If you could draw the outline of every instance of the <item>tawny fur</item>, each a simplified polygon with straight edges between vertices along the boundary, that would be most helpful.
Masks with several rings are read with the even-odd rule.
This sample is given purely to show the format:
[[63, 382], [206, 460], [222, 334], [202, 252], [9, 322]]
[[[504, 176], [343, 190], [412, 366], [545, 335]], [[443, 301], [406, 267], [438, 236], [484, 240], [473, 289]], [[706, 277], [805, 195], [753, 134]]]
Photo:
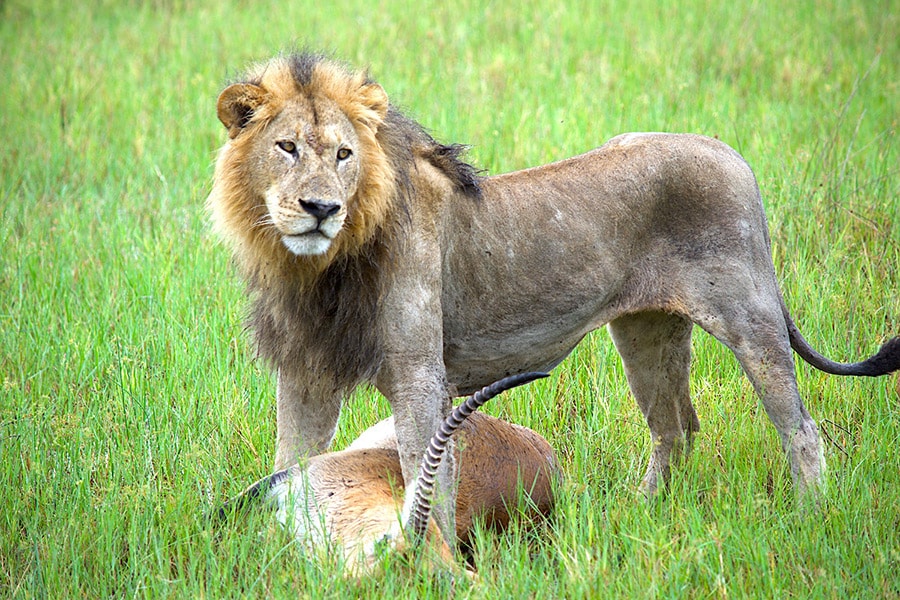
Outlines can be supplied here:
[[[310, 548], [337, 548], [349, 573], [357, 575], [370, 571], [376, 559], [376, 545], [389, 532], [399, 530], [404, 487], [392, 417], [368, 429], [345, 450], [322, 454], [257, 482], [244, 495], [266, 494], [267, 504], [276, 506], [280, 522], [293, 532], [299, 542]], [[460, 477], [457, 499], [456, 540], [466, 546], [471, 543], [476, 519], [489, 529], [500, 531], [507, 527], [513, 510], [521, 506], [523, 519], [534, 520], [547, 516], [553, 505], [553, 481], [559, 476], [555, 452], [545, 439], [532, 430], [476, 412], [466, 420], [457, 436], [459, 440], [457, 457]], [[425, 542], [437, 557], [450, 566], [454, 557], [433, 523]], [[396, 550], [404, 550], [405, 541], [398, 535]]]
[[[792, 348], [815, 367], [837, 374], [878, 375], [900, 368], [900, 340], [890, 340], [875, 357], [853, 365], [839, 365], [816, 353], [798, 332], [782, 300], [772, 262], [766, 220], [754, 174], [738, 153], [719, 141], [695, 135], [626, 134], [587, 154], [532, 169], [481, 179], [459, 157], [460, 147], [438, 144], [422, 128], [392, 108], [383, 89], [365, 75], [314, 54], [282, 56], [251, 69], [246, 78], [222, 91], [217, 111], [231, 138], [220, 152], [209, 203], [219, 229], [233, 246], [254, 303], [250, 321], [260, 351], [278, 370], [276, 468], [288, 467], [301, 456], [323, 452], [330, 443], [343, 398], [360, 383], [370, 381], [389, 399], [395, 418], [404, 481], [414, 478], [424, 449], [456, 393], [468, 393], [507, 374], [552, 369], [590, 331], [606, 324], [623, 361], [628, 382], [650, 428], [653, 449], [641, 489], [651, 495], [668, 476], [672, 452], [687, 447], [699, 423], [689, 396], [690, 337], [695, 323], [732, 349], [752, 382], [781, 438], [798, 490], [816, 489], [825, 468], [817, 426], [803, 405], [796, 386]], [[447, 498], [435, 515], [448, 539], [453, 534], [453, 463], [448, 461], [439, 477]]]

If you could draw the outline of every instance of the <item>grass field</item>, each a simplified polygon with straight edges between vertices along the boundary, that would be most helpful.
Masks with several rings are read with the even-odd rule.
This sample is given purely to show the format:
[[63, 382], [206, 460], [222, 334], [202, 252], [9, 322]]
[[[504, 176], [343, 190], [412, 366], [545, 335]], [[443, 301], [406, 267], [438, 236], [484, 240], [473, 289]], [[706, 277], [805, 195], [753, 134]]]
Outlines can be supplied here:
[[[77, 2], [0, 0], [0, 415], [0, 595], [8, 597], [445, 597], [450, 582], [397, 568], [361, 581], [345, 581], [330, 561], [307, 557], [263, 515], [212, 532], [202, 515], [267, 471], [274, 452], [274, 382], [242, 327], [244, 294], [225, 247], [212, 236], [204, 206], [216, 150], [226, 136], [215, 116], [215, 99], [224, 82], [247, 64], [296, 45], [330, 51], [354, 64], [367, 65], [392, 98], [442, 140], [469, 143], [473, 164], [494, 174], [587, 151], [624, 130], [691, 131], [719, 137], [744, 154], [759, 178], [769, 215], [776, 266], [788, 303], [806, 337], [828, 356], [859, 360], [900, 329], [900, 8], [894, 0], [825, 0], [659, 3], [653, 0], [473, 2], [252, 2], [228, 1]], [[499, 398], [487, 411], [534, 428], [559, 449], [565, 473], [557, 514], [547, 528], [478, 536], [479, 580], [455, 584], [458, 597], [761, 597], [899, 597], [900, 585], [900, 383], [896, 376], [872, 380], [840, 379], [798, 364], [798, 379], [809, 410], [822, 426], [829, 465], [827, 498], [815, 514], [798, 508], [777, 436], [730, 353], [700, 331], [695, 332], [692, 389], [703, 430], [666, 496], [648, 505], [637, 494], [650, 439], [606, 332], [590, 336], [550, 378]], [[388, 411], [385, 400], [363, 389], [345, 407], [337, 440], [339, 448]]]

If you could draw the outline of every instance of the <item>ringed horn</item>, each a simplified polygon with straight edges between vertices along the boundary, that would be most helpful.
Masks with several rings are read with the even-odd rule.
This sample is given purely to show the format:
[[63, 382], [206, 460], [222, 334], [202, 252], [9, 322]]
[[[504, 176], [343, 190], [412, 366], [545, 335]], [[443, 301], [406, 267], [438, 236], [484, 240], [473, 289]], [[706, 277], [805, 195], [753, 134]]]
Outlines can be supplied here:
[[493, 383], [470, 396], [450, 413], [432, 437], [424, 458], [416, 484], [414, 496], [407, 521], [404, 528], [415, 544], [424, 539], [431, 513], [435, 477], [451, 438], [470, 415], [492, 398], [505, 391], [541, 378], [548, 377], [547, 373], [531, 372], [509, 376]]

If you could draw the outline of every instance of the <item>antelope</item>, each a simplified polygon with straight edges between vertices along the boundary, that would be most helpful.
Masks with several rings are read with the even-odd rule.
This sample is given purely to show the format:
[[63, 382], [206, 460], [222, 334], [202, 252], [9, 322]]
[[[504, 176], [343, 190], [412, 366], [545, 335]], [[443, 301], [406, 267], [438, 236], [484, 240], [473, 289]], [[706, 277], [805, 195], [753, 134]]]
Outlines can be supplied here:
[[526, 373], [504, 378], [476, 392], [453, 410], [432, 437], [413, 490], [403, 507], [404, 484], [392, 416], [367, 429], [345, 450], [318, 455], [259, 480], [219, 509], [222, 517], [256, 500], [276, 511], [276, 519], [307, 549], [335, 547], [350, 575], [360, 575], [372, 571], [382, 547], [391, 546], [401, 552], [424, 545], [445, 565], [455, 567], [452, 550], [431, 518], [435, 476], [453, 435], [459, 438], [455, 449], [460, 470], [456, 506], [456, 542], [464, 549], [471, 547], [476, 520], [480, 519], [487, 528], [505, 530], [519, 501], [524, 500], [524, 515], [530, 520], [547, 516], [552, 509], [554, 480], [560, 475], [555, 451], [543, 437], [527, 428], [474, 411], [501, 392], [547, 375], [542, 373]]

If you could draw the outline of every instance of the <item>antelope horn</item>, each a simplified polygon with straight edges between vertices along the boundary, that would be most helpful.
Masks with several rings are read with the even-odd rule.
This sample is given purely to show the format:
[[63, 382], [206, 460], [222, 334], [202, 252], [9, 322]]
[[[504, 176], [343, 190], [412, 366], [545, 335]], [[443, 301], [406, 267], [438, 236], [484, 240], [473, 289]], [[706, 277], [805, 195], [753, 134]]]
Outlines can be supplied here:
[[509, 376], [493, 383], [470, 396], [447, 416], [431, 439], [423, 460], [415, 486], [414, 496], [404, 529], [416, 544], [423, 539], [429, 522], [432, 506], [435, 477], [451, 438], [470, 415], [492, 398], [505, 391], [541, 378], [548, 377], [547, 373], [530, 372]]

